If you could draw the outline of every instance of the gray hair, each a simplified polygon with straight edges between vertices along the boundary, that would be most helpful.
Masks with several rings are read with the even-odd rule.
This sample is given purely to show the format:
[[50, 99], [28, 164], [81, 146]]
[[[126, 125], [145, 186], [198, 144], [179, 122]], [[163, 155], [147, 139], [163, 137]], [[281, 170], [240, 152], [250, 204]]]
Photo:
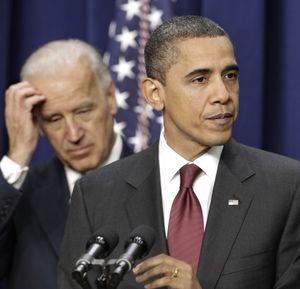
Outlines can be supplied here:
[[157, 28], [150, 37], [145, 47], [145, 63], [147, 76], [158, 80], [163, 84], [165, 84], [165, 80], [166, 74], [170, 67], [176, 63], [179, 56], [179, 51], [176, 47], [176, 41], [192, 38], [228, 36], [224, 29], [210, 19], [200, 16], [191, 16], [182, 16], [172, 17]]
[[70, 67], [83, 60], [87, 60], [92, 70], [99, 81], [99, 85], [105, 90], [107, 89], [111, 81], [111, 77], [107, 67], [104, 63], [101, 56], [94, 47], [83, 41], [75, 39], [70, 39], [66, 40], [59, 40], [50, 42], [44, 45], [30, 55], [23, 66], [20, 75], [22, 80], [25, 80], [29, 78], [36, 78], [42, 75], [53, 75], [66, 67]]

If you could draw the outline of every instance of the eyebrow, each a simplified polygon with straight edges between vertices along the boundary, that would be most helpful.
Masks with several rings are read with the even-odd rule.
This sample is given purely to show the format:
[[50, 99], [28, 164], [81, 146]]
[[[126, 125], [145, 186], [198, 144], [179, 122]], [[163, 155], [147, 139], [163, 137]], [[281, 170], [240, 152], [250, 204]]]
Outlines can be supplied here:
[[193, 76], [198, 75], [209, 74], [207, 73], [211, 72], [211, 69], [207, 69], [203, 68], [202, 69], [198, 68], [200, 69], [196, 69], [192, 71], [185, 76], [186, 79], [192, 78]]
[[233, 71], [239, 72], [239, 66], [236, 64], [231, 64], [233, 65], [229, 65], [226, 67], [225, 68], [223, 71], [223, 72], [228, 71], [235, 70]]
[[[200, 75], [207, 74], [211, 72], [211, 69], [205, 68], [200, 68], [192, 71], [185, 76], [186, 79], [191, 78], [196, 75]], [[232, 64], [227, 66], [223, 69], [222, 73], [233, 70], [238, 72], [239, 70], [239, 68], [237, 64]]]

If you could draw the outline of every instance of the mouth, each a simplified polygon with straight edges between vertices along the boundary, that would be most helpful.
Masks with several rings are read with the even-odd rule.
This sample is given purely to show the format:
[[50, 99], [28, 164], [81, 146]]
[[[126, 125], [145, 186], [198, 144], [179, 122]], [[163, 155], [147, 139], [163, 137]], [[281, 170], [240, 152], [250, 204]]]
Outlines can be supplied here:
[[79, 158], [86, 157], [90, 152], [92, 148], [92, 145], [85, 145], [87, 146], [80, 147], [73, 149], [68, 150], [69, 155], [73, 157], [74, 158]]
[[213, 115], [207, 118], [211, 120], [218, 119], [232, 118], [233, 116], [234, 115], [230, 112], [224, 112], [226, 113], [221, 113], [214, 115]]
[[215, 114], [206, 118], [207, 120], [211, 121], [216, 124], [224, 126], [225, 125], [232, 124], [233, 118], [234, 117], [233, 113], [229, 112], [224, 112], [226, 113], [221, 113]]

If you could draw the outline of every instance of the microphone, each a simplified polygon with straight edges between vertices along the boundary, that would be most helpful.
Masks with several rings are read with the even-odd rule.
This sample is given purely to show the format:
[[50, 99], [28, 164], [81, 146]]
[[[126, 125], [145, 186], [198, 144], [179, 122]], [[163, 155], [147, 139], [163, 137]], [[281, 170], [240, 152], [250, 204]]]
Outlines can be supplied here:
[[108, 277], [107, 284], [108, 282], [108, 288], [112, 289], [113, 288], [117, 288], [118, 285], [123, 278], [125, 274], [131, 270], [136, 260], [145, 256], [148, 254], [152, 247], [155, 239], [155, 234], [154, 230], [150, 227], [145, 225], [141, 225], [131, 232], [130, 236], [125, 245], [125, 251], [119, 258], [116, 262]]
[[86, 272], [90, 270], [93, 262], [95, 258], [103, 258], [109, 255], [111, 251], [115, 248], [117, 244], [119, 239], [117, 234], [108, 227], [104, 227], [99, 230], [87, 241], [86, 248], [86, 253], [81, 256], [76, 263], [75, 268], [72, 273], [72, 277], [82, 286], [87, 283], [87, 279]]

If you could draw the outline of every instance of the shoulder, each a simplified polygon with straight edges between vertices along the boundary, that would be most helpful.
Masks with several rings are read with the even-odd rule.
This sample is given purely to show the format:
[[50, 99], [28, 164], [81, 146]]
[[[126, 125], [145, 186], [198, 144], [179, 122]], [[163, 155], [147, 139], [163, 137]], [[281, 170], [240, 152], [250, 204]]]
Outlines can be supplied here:
[[300, 167], [300, 161], [283, 155], [268, 151], [261, 149], [256, 148], [241, 144], [239, 144], [242, 151], [244, 151], [248, 158], [251, 163], [259, 163], [261, 166], [263, 163], [267, 166], [277, 164], [284, 167], [287, 167], [299, 169]]
[[42, 161], [34, 164], [29, 168], [28, 174], [22, 187], [25, 191], [31, 188], [41, 188], [49, 185], [54, 186], [62, 185], [66, 180], [64, 167], [62, 163], [55, 157], [46, 161]]
[[47, 175], [55, 170], [63, 170], [63, 165], [55, 156], [54, 158], [47, 160], [38, 162], [30, 166], [29, 173], [29, 174], [36, 175]]
[[80, 179], [80, 184], [90, 183], [90, 184], [99, 182], [99, 179], [104, 180], [110, 182], [115, 182], [118, 180], [126, 178], [132, 175], [141, 175], [141, 173], [147, 174], [146, 172], [151, 170], [158, 161], [158, 145], [159, 144], [155, 143], [145, 150], [140, 152], [121, 159], [108, 165], [107, 165], [89, 173], [84, 177]]
[[292, 174], [297, 178], [300, 178], [300, 163], [299, 161], [286, 156], [256, 148], [241, 144], [233, 140], [232, 139], [229, 143], [224, 146], [224, 150], [222, 156], [222, 158], [227, 160], [229, 162], [242, 163], [246, 165], [256, 172], [264, 173], [268, 175], [272, 174], [277, 176], [281, 178], [285, 178]]

